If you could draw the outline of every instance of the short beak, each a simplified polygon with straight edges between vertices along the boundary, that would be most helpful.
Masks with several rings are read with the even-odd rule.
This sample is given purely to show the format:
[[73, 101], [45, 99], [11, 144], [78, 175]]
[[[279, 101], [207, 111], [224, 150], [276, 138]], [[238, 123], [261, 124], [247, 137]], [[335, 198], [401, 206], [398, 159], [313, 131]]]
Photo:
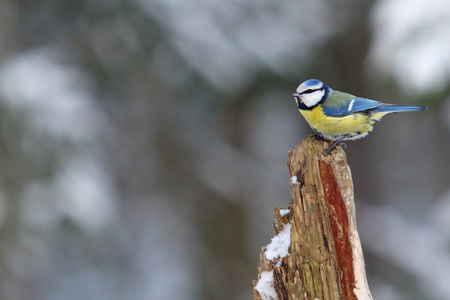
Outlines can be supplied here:
[[292, 94], [294, 97], [298, 97], [300, 95], [298, 94], [300, 93], [296, 92]]

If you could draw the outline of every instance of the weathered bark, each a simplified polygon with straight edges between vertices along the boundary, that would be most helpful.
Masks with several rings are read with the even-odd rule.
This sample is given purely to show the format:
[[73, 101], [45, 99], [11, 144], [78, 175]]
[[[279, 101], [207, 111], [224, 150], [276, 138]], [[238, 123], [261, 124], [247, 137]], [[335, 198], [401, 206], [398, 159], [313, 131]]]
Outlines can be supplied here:
[[[289, 207], [290, 212], [286, 214], [280, 214], [280, 208], [275, 208], [275, 234], [279, 233], [290, 223], [290, 245], [288, 255], [282, 258], [272, 258], [273, 262], [266, 257], [266, 247], [263, 247], [260, 262], [258, 280], [253, 282], [255, 287], [264, 272], [273, 272], [273, 288], [278, 296], [262, 291], [259, 285], [255, 292], [255, 299], [318, 299], [322, 300], [353, 299], [363, 300], [372, 299], [367, 283], [361, 246], [357, 231], [355, 218], [353, 185], [349, 166], [347, 165], [345, 152], [339, 146], [328, 155], [324, 157], [323, 150], [331, 144], [310, 136], [299, 143], [294, 150], [289, 151], [287, 163], [291, 180], [290, 185], [292, 202]], [[269, 273], [264, 273], [267, 279]]]

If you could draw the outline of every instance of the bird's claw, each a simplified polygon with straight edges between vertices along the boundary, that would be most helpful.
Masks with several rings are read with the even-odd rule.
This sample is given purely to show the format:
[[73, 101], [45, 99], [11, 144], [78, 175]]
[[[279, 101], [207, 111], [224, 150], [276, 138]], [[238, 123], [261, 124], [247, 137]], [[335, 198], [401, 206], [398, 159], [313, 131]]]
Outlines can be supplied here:
[[325, 156], [329, 155], [332, 150], [338, 145], [342, 147], [345, 152], [347, 149], [347, 145], [342, 141], [338, 141], [340, 140], [333, 142], [330, 146], [324, 149], [323, 152], [324, 156]]

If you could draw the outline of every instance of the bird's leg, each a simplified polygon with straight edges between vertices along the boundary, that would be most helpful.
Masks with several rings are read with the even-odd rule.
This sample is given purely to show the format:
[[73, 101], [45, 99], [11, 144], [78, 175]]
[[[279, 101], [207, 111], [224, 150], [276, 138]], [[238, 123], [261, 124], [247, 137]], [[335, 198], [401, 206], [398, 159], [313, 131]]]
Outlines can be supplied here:
[[323, 153], [325, 156], [329, 155], [330, 152], [338, 145], [340, 145], [344, 150], [345, 152], [347, 149], [347, 145], [342, 141], [346, 140], [346, 137], [345, 137], [338, 139], [333, 142], [330, 146], [324, 149]]
[[[346, 152], [347, 146], [343, 141], [349, 138], [349, 135], [344, 135], [344, 136], [336, 140], [328, 147], [324, 149], [323, 154], [326, 156], [330, 153], [332, 149], [333, 149], [338, 145], [340, 145]], [[327, 141], [320, 132], [319, 133], [316, 129], [312, 128], [315, 134], [314, 136], [315, 140], [322, 140]]]
[[312, 130], [313, 130], [315, 134], [314, 137], [316, 141], [323, 140], [325, 140], [321, 134], [317, 131], [315, 130], [317, 129], [312, 128]]
[[323, 139], [320, 135], [316, 133], [314, 136], [314, 139], [317, 141], [323, 140]]

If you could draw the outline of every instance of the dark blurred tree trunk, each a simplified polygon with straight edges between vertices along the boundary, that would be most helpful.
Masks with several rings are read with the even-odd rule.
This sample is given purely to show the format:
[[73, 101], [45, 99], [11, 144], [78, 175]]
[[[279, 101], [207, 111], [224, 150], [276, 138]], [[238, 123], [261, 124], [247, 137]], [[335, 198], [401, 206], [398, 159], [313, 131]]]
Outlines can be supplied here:
[[[290, 185], [292, 202], [289, 208], [290, 212], [282, 215], [279, 208], [275, 208], [275, 215], [276, 221], [275, 230], [277, 234], [290, 224], [290, 245], [288, 255], [282, 258], [281, 264], [279, 259], [269, 260], [266, 256], [266, 248], [262, 250], [258, 279], [259, 281], [263, 272], [273, 272], [273, 287], [279, 299], [372, 299], [366, 280], [362, 251], [356, 226], [353, 196], [353, 186], [349, 166], [347, 165], [345, 152], [339, 147], [331, 152], [328, 156], [323, 156], [323, 151], [330, 143], [318, 140], [311, 136], [305, 139], [293, 150], [289, 152], [288, 166], [291, 179]], [[274, 297], [260, 294], [255, 288], [255, 299], [269, 299]]]

